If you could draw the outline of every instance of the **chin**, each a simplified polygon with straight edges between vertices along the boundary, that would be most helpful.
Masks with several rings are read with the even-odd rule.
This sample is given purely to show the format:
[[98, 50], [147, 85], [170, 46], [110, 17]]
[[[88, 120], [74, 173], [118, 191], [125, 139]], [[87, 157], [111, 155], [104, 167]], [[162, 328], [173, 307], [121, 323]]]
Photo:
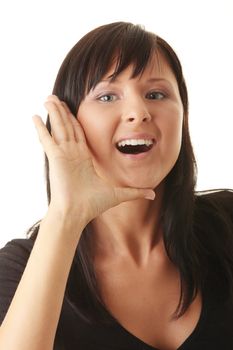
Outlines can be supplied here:
[[146, 188], [154, 189], [161, 183], [163, 179], [145, 179], [140, 179], [140, 181], [137, 177], [136, 179], [131, 179], [125, 180], [123, 183], [122, 181], [120, 186], [127, 187], [137, 188], [148, 189]]
[[154, 174], [156, 173], [150, 174], [146, 174], [141, 175], [135, 173], [135, 174], [124, 174], [122, 177], [122, 174], [117, 175], [110, 178], [105, 174], [105, 176], [101, 176], [101, 178], [110, 184], [117, 187], [126, 187], [137, 188], [146, 189], [151, 188], [149, 189], [154, 189], [160, 185], [163, 182], [164, 178], [163, 174]]

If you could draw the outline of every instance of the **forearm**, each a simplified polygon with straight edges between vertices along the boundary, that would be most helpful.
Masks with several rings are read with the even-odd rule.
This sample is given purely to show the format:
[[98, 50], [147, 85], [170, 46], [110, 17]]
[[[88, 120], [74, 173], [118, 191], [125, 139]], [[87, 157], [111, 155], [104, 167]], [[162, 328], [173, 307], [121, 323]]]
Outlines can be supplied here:
[[63, 217], [49, 213], [42, 222], [38, 235], [30, 256], [26, 267], [13, 299], [0, 330], [0, 348], [11, 350], [52, 350], [54, 339], [65, 291], [66, 284], [76, 247], [80, 236], [85, 224], [81, 222], [76, 222], [67, 216]]

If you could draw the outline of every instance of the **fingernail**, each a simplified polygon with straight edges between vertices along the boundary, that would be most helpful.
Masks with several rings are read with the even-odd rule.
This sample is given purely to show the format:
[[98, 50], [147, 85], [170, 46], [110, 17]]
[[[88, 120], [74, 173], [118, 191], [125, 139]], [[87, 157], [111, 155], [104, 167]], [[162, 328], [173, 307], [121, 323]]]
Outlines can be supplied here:
[[147, 193], [146, 191], [145, 198], [150, 200], [154, 200], [156, 195], [154, 191], [148, 191]]
[[48, 95], [46, 99], [46, 101], [50, 101], [53, 100], [53, 102], [55, 98], [56, 100], [57, 96], [55, 95]]

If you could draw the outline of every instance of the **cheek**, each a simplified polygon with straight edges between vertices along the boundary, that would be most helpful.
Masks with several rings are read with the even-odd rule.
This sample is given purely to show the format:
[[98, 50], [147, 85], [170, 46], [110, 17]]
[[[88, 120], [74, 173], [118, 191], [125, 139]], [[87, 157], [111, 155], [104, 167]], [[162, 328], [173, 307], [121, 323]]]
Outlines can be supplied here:
[[95, 109], [90, 106], [85, 106], [85, 102], [84, 104], [80, 106], [77, 116], [77, 118], [84, 132], [86, 137], [87, 143], [92, 144], [94, 139], [95, 134], [98, 137], [99, 130], [101, 127], [100, 123], [98, 123], [98, 117], [97, 117]]
[[172, 141], [179, 144], [181, 142], [182, 136], [182, 118], [176, 118], [178, 119], [173, 118], [175, 119], [166, 126], [166, 136], [168, 141], [172, 142]]
[[[77, 118], [82, 128], [85, 135], [86, 141], [88, 146], [90, 150], [94, 149], [95, 130], [95, 123], [95, 119], [89, 116], [92, 116], [92, 112], [91, 114], [90, 111], [86, 111], [85, 108], [80, 108], [77, 115]], [[98, 138], [97, 134], [96, 137]]]
[[169, 152], [173, 153], [174, 154], [178, 152], [179, 152], [181, 146], [182, 136], [182, 129], [183, 119], [182, 112], [173, 111], [175, 112], [170, 114], [169, 115], [166, 119], [166, 117], [162, 118], [161, 119], [159, 123], [159, 127], [161, 135], [161, 145], [163, 149], [164, 153]]
[[106, 118], [102, 117], [95, 111], [89, 111], [91, 110], [86, 111], [82, 108], [78, 113], [77, 117], [83, 129], [86, 138], [87, 144], [92, 154], [96, 158], [102, 157], [106, 154], [109, 158], [110, 145], [112, 141], [111, 138], [113, 135], [113, 128], [111, 124], [106, 122]]

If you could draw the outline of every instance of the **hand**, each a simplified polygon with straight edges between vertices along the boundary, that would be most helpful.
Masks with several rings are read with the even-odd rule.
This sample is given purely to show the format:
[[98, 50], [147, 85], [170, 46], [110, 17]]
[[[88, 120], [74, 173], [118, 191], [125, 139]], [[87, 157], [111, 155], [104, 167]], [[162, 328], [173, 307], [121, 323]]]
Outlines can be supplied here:
[[141, 198], [154, 199], [156, 193], [151, 189], [143, 189], [120, 187], [114, 187], [106, 183], [97, 175], [92, 162], [91, 154], [87, 145], [84, 132], [81, 125], [78, 121], [71, 113], [67, 105], [61, 101], [54, 95], [48, 97], [44, 105], [48, 111], [51, 125], [51, 136], [40, 116], [34, 116], [33, 119], [38, 135], [49, 161], [51, 194], [51, 205], [60, 211], [73, 213], [77, 216], [84, 213], [85, 219], [88, 222], [105, 211], [123, 202]]

